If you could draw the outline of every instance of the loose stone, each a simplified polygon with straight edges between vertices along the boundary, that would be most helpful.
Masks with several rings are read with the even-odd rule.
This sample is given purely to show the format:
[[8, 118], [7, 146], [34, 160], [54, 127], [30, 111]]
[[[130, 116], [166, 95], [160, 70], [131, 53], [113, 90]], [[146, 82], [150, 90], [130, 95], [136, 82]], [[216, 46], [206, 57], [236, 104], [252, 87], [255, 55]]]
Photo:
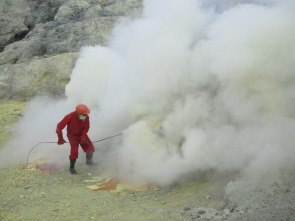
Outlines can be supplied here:
[[192, 208], [188, 207], [184, 207], [184, 211], [190, 210]]
[[206, 212], [203, 210], [201, 210], [197, 213], [201, 214], [205, 214]]

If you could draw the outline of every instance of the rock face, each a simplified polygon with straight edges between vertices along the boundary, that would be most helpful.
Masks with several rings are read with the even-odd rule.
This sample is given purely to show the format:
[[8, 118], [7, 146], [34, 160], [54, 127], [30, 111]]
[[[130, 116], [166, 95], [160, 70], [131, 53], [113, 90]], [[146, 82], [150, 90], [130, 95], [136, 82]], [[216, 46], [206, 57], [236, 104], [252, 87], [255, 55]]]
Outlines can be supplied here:
[[[4, 0], [0, 2], [0, 80], [1, 78], [0, 86], [1, 90], [0, 95], [0, 100], [7, 99], [28, 100], [36, 95], [35, 91], [40, 91], [40, 85], [35, 85], [39, 90], [35, 90], [31, 85], [25, 85], [26, 79], [29, 78], [27, 71], [18, 72], [20, 66], [24, 70], [36, 71], [36, 68], [28, 68], [35, 64], [41, 67], [43, 61], [46, 65], [49, 61], [47, 57], [63, 54], [61, 60], [57, 59], [56, 67], [60, 67], [62, 69], [55, 68], [55, 76], [69, 76], [73, 67], [68, 67], [68, 65], [73, 65], [73, 56], [64, 54], [79, 52], [81, 47], [89, 45], [107, 45], [113, 27], [120, 17], [127, 16], [132, 18], [140, 16], [142, 5], [142, 0], [36, 0]], [[60, 84], [53, 80], [47, 82], [46, 89], [42, 87], [42, 91], [52, 92], [62, 95], [64, 91], [64, 83]], [[42, 73], [36, 72], [30, 72], [30, 75], [35, 75], [42, 79], [39, 75], [43, 75], [45, 71], [43, 67]], [[10, 85], [16, 82], [16, 78], [20, 78], [17, 81], [23, 81], [22, 85]], [[69, 71], [66, 75], [64, 69]], [[66, 68], [59, 64], [60, 61]], [[52, 86], [52, 90], [48, 89]]]
[[70, 78], [70, 74], [76, 60], [78, 56], [78, 53], [69, 53], [67, 54], [63, 54], [41, 59], [33, 59], [27, 62], [16, 64], [9, 64], [0, 66], [0, 74], [1, 72], [0, 81], [1, 81], [0, 88], [0, 97], [4, 100], [15, 100], [24, 101], [37, 95], [56, 96], [60, 96], [64, 93], [64, 89], [65, 85], [69, 82]]

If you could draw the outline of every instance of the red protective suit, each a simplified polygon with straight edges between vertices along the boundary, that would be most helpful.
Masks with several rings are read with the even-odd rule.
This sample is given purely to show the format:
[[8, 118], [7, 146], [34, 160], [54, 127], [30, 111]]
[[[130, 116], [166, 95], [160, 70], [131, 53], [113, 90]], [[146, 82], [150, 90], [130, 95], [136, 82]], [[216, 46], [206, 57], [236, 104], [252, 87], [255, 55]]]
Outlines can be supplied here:
[[[59, 138], [63, 138], [62, 131], [65, 127], [67, 124], [67, 136], [69, 140], [71, 147], [71, 152], [69, 157], [70, 161], [78, 158], [78, 150], [79, 144], [80, 144], [84, 152], [89, 153], [93, 153], [95, 150], [93, 145], [87, 134], [90, 127], [89, 121], [89, 117], [88, 115], [84, 121], [83, 121], [79, 119], [76, 113], [77, 112], [71, 112], [71, 113], [65, 116], [64, 119], [57, 124], [56, 133], [57, 133]], [[88, 142], [84, 143], [81, 143], [81, 140], [85, 140]]]

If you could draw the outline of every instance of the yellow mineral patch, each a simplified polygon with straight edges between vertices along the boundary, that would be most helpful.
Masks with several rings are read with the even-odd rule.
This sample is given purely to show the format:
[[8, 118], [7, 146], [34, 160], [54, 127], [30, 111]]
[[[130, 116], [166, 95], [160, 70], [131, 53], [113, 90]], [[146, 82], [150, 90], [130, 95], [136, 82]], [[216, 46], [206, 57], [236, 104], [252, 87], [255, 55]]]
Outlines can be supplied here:
[[149, 185], [143, 185], [143, 186], [128, 184], [129, 183], [124, 183], [119, 180], [115, 178], [109, 177], [100, 178], [98, 179], [88, 180], [84, 180], [84, 182], [91, 183], [98, 183], [95, 185], [89, 185], [86, 187], [94, 191], [115, 191], [119, 192], [124, 190], [143, 191], [150, 189], [152, 187]]
[[97, 180], [84, 180], [84, 182], [90, 182], [88, 183], [96, 182], [97, 184]]

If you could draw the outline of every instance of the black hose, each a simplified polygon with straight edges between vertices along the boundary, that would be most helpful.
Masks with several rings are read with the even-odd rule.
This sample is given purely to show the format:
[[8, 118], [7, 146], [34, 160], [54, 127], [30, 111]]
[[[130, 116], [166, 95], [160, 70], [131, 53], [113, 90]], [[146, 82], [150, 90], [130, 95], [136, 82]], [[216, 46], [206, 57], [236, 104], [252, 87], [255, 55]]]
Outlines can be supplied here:
[[[46, 143], [55, 143], [55, 144], [58, 142], [41, 142], [35, 145], [35, 146], [31, 148], [29, 152], [27, 157], [27, 161], [26, 165], [27, 165], [29, 161], [29, 157], [33, 149], [37, 147], [38, 145]], [[120, 134], [122, 133], [115, 135], [99, 140], [92, 142], [93, 143], [101, 142], [101, 141], [112, 138], [123, 134]], [[81, 143], [79, 142], [65, 142], [68, 143]]]

